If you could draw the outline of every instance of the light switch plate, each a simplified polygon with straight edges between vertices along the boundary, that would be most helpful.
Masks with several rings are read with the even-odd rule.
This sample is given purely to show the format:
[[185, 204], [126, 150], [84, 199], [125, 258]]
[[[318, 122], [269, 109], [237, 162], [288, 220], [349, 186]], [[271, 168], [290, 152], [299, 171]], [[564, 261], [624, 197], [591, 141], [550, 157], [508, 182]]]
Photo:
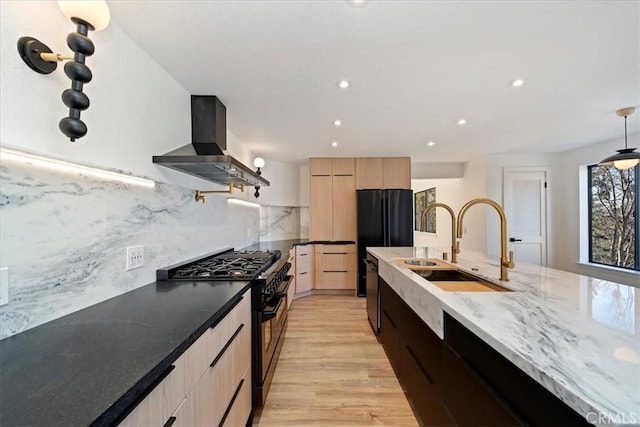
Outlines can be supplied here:
[[0, 306], [8, 304], [9, 300], [9, 267], [5, 267], [0, 269]]

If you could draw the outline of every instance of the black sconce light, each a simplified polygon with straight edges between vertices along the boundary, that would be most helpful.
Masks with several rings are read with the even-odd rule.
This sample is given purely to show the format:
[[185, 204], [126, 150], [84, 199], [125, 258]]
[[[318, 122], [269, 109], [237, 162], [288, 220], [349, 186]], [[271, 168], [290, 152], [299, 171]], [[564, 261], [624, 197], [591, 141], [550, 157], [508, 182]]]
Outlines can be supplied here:
[[602, 166], [614, 166], [617, 168], [622, 170], [631, 168], [639, 164], [640, 160], [640, 153], [636, 152], [634, 148], [628, 148], [627, 135], [627, 116], [631, 115], [635, 111], [635, 107], [628, 107], [616, 111], [616, 114], [620, 117], [624, 117], [625, 123], [625, 149], [615, 150], [619, 153], [606, 158], [598, 164]]
[[[261, 168], [264, 167], [265, 163], [264, 159], [260, 157], [256, 157], [253, 163], [255, 168], [256, 167], [257, 168], [256, 173], [261, 176]], [[260, 195], [259, 191], [261, 187], [256, 185], [255, 190], [256, 190], [254, 194], [254, 195], [257, 199]]]
[[104, 0], [88, 0], [86, 1], [58, 1], [58, 4], [66, 16], [77, 25], [77, 32], [67, 35], [67, 44], [74, 53], [73, 57], [61, 55], [53, 52], [47, 45], [32, 37], [21, 37], [18, 41], [18, 51], [24, 62], [33, 70], [42, 74], [49, 74], [55, 70], [59, 61], [69, 60], [64, 67], [65, 74], [71, 79], [73, 85], [62, 93], [62, 101], [69, 109], [69, 116], [59, 121], [59, 128], [72, 142], [88, 133], [85, 123], [80, 118], [80, 112], [86, 110], [90, 104], [89, 98], [83, 92], [83, 85], [90, 82], [92, 78], [91, 70], [85, 65], [85, 57], [94, 54], [94, 44], [87, 36], [89, 30], [100, 31], [108, 26], [110, 19], [109, 8]]

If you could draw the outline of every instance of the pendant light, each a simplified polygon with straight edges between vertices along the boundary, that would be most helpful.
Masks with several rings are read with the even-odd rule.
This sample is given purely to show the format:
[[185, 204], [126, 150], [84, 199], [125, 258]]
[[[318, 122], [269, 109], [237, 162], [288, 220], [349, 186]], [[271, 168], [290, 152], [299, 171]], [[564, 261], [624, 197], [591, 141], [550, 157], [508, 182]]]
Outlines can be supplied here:
[[614, 166], [619, 169], [628, 169], [637, 165], [640, 161], [640, 153], [636, 152], [636, 148], [628, 148], [627, 143], [627, 116], [631, 115], [635, 110], [634, 106], [617, 110], [616, 113], [619, 117], [624, 117], [625, 121], [625, 148], [617, 150], [618, 154], [613, 155], [606, 158], [599, 163], [600, 166]]

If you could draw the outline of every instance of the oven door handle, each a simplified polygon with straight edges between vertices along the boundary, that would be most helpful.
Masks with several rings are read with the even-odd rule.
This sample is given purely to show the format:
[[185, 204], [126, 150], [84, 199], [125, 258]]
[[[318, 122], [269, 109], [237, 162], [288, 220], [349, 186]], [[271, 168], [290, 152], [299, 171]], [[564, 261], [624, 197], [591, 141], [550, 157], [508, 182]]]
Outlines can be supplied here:
[[279, 297], [283, 297], [287, 295], [287, 292], [291, 283], [293, 279], [293, 276], [286, 276], [287, 280], [283, 282], [282, 283], [278, 288], [275, 293], [275, 295]]
[[262, 312], [262, 322], [264, 323], [274, 318], [280, 309], [282, 303], [282, 299], [279, 299], [277, 304], [275, 308], [272, 310], [266, 310]]

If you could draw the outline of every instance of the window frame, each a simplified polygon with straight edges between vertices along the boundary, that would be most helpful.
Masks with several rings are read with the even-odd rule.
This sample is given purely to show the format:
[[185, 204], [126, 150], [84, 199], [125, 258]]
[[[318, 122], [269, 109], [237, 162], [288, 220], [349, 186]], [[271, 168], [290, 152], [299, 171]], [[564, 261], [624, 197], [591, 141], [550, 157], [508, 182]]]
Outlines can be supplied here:
[[595, 261], [593, 259], [592, 216], [593, 209], [592, 208], [593, 199], [592, 184], [592, 170], [596, 167], [604, 167], [597, 164], [593, 164], [587, 166], [587, 193], [588, 199], [587, 203], [588, 225], [587, 233], [588, 241], [588, 263], [590, 264], [622, 269], [626, 271], [639, 272], [640, 270], [640, 182], [640, 164], [634, 167], [635, 208], [635, 251], [634, 260], [635, 268], [609, 264]]

